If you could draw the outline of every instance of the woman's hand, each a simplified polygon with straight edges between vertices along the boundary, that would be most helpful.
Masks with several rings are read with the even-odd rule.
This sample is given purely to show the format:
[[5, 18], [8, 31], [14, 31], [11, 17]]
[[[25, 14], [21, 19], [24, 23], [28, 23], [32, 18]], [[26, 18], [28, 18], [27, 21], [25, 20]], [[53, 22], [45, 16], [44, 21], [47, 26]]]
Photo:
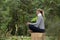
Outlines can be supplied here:
[[29, 23], [31, 22], [27, 22], [27, 25], [31, 24]]

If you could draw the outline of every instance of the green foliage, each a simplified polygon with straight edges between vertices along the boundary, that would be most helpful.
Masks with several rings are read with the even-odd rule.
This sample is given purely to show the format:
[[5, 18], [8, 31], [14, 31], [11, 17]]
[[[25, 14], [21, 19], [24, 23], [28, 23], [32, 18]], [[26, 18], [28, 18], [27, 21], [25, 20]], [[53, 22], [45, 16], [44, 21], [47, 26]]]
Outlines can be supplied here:
[[32, 19], [31, 22], [36, 22], [37, 18], [38, 17], [36, 17]]

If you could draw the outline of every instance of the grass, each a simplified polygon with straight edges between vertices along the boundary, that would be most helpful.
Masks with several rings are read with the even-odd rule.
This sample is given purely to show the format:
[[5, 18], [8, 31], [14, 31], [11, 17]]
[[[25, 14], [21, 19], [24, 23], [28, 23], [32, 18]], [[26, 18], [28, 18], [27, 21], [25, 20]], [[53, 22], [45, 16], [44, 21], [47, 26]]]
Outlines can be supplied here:
[[23, 38], [19, 36], [11, 36], [13, 37], [9, 37], [5, 40], [31, 40], [31, 38], [29, 37], [23, 37]]

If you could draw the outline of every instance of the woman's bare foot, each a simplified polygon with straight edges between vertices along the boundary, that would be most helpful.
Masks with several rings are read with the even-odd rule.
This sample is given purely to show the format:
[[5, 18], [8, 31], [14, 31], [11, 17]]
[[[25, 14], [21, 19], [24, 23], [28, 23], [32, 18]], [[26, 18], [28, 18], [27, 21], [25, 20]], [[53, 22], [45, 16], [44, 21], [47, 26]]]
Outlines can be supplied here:
[[32, 33], [32, 30], [28, 30], [29, 33]]

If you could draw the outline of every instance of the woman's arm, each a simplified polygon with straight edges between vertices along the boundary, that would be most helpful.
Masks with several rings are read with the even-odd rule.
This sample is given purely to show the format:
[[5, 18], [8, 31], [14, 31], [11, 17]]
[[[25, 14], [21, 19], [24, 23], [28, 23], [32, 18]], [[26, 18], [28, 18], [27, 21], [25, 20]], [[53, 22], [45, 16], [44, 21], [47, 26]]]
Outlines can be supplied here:
[[42, 16], [38, 16], [38, 18], [36, 22], [37, 23], [28, 23], [32, 25], [37, 25], [38, 26], [40, 24]]

